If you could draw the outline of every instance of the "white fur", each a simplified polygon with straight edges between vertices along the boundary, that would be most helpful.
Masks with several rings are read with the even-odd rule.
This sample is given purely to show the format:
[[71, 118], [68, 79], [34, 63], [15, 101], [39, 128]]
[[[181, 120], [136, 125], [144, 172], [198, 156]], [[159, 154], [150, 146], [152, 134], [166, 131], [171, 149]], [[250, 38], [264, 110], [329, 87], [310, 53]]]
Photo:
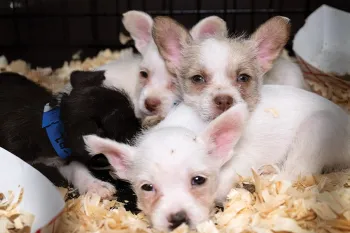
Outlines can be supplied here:
[[[262, 89], [261, 101], [249, 116], [246, 104], [236, 104], [210, 123], [204, 122], [195, 110], [181, 104], [169, 114], [167, 118], [155, 128], [145, 132], [138, 139], [135, 147], [129, 147], [125, 150], [125, 145], [95, 136], [86, 136], [85, 140], [90, 152], [94, 154], [104, 152], [101, 147], [110, 154], [115, 163], [124, 166], [115, 166], [117, 175], [120, 170], [125, 178], [131, 182], [139, 198], [146, 197], [146, 199], [139, 199], [139, 206], [142, 210], [155, 195], [159, 195], [160, 199], [150, 212], [146, 213], [151, 219], [154, 226], [166, 231], [169, 225], [167, 218], [170, 214], [184, 209], [190, 219], [191, 227], [209, 218], [210, 212], [215, 198], [218, 203], [224, 201], [229, 191], [237, 180], [237, 174], [244, 175], [250, 175], [251, 168], [258, 169], [262, 166], [268, 164], [277, 165], [281, 171], [278, 178], [295, 179], [299, 174], [304, 175], [319, 173], [325, 167], [350, 166], [350, 120], [348, 115], [341, 109], [331, 102], [313, 93], [292, 87], [273, 85], [265, 85]], [[208, 201], [205, 205], [191, 195], [190, 178], [194, 176], [204, 174], [210, 181], [210, 186], [206, 191], [206, 197]], [[232, 143], [233, 147], [231, 152], [216, 154], [215, 149], [222, 141], [219, 137], [228, 138], [224, 136], [232, 130], [232, 124], [242, 124], [236, 131], [236, 135], [228, 143]], [[142, 191], [140, 187], [147, 183], [155, 186], [155, 191], [148, 192]], [[215, 134], [216, 127], [222, 127], [219, 134]], [[217, 135], [208, 140], [207, 135]], [[214, 144], [215, 140], [219, 140], [219, 144]]]
[[261, 101], [252, 115], [248, 123], [244, 134], [234, 149], [234, 153], [233, 158], [222, 172], [220, 188], [218, 194], [218, 199], [222, 201], [226, 196], [230, 188], [230, 184], [235, 180], [237, 173], [243, 175], [250, 175], [251, 168], [259, 169], [262, 166], [268, 164], [275, 164], [279, 165], [281, 172], [278, 178], [294, 180], [299, 175], [307, 175], [320, 173], [324, 167], [330, 167], [342, 165], [350, 166], [350, 121], [349, 117], [343, 110], [333, 103], [315, 94], [299, 89], [293, 87], [273, 85], [265, 85], [262, 89], [262, 94]]
[[112, 61], [100, 67], [96, 68], [96, 70], [105, 70], [105, 76], [106, 78], [103, 83], [105, 86], [112, 87], [124, 90], [130, 97], [135, 107], [135, 112], [136, 116], [140, 118], [142, 115], [138, 106], [137, 93], [138, 82], [139, 74], [139, 65], [143, 58], [140, 55], [134, 54], [130, 51], [130, 53], [126, 54], [118, 59], [119, 60]]
[[[213, 100], [214, 97], [220, 95], [227, 95], [232, 97], [236, 103], [244, 101], [243, 100], [238, 87], [232, 85], [232, 78], [227, 75], [228, 67], [237, 66], [241, 63], [247, 52], [240, 44], [236, 43], [231, 45], [225, 41], [220, 41], [214, 38], [206, 38], [201, 45], [199, 53], [199, 59], [201, 67], [205, 67], [206, 71], [211, 74], [210, 84], [198, 94], [186, 93], [183, 90], [183, 98], [185, 103], [188, 104], [196, 109], [203, 119], [207, 120], [211, 120], [218, 116], [222, 112], [217, 110], [216, 105]], [[232, 52], [231, 46], [236, 46], [237, 48], [236, 52], [233, 55], [229, 53]], [[259, 76], [258, 81], [262, 80]]]
[[[163, 60], [160, 56], [153, 42], [152, 42], [148, 47], [144, 49], [144, 53], [142, 56], [134, 55], [124, 58], [120, 58], [117, 60], [100, 67], [96, 70], [106, 70], [105, 74], [106, 78], [105, 85], [124, 89], [131, 97], [134, 104], [137, 117], [142, 118], [154, 114], [165, 116], [174, 103], [178, 102], [180, 98], [176, 88], [173, 92], [167, 88], [173, 81], [174, 77], [167, 71]], [[152, 113], [147, 110], [145, 106], [145, 100], [150, 97], [158, 98], [162, 101], [161, 106], [157, 112]], [[141, 70], [147, 70], [149, 77], [148, 83], [142, 87], [140, 73]]]
[[286, 85], [291, 86], [309, 91], [310, 91], [310, 87], [308, 85], [305, 80], [302, 72], [298, 64], [285, 58], [281, 56], [274, 62], [274, 64], [271, 70], [264, 75], [264, 79], [263, 83], [265, 84]]
[[77, 188], [80, 194], [90, 193], [94, 193], [104, 198], [110, 198], [114, 195], [116, 191], [115, 187], [111, 184], [107, 182], [102, 181], [94, 177], [89, 171], [87, 167], [77, 162], [71, 162], [69, 165], [63, 166], [59, 168], [60, 173], [76, 188]]
[[[208, 137], [213, 129], [205, 130], [207, 123], [201, 120], [200, 116], [189, 107], [183, 104], [181, 104], [169, 113], [163, 122], [151, 130], [145, 132], [138, 138], [136, 147], [132, 147], [95, 136], [86, 136], [84, 139], [89, 151], [93, 154], [103, 152], [114, 166], [118, 177], [121, 177], [131, 182], [139, 200], [139, 208], [144, 211], [150, 218], [154, 227], [161, 230], [168, 230], [170, 224], [168, 219], [171, 214], [181, 211], [185, 211], [190, 221], [190, 225], [193, 227], [199, 223], [208, 219], [213, 207], [215, 198], [215, 191], [218, 183], [217, 180], [220, 168], [223, 163], [221, 159], [208, 154], [212, 144]], [[208, 201], [205, 203], [191, 194], [191, 178], [198, 175], [207, 177], [209, 186], [202, 193], [203, 198]], [[146, 207], [157, 194], [160, 198], [155, 206], [147, 212]], [[141, 186], [148, 183], [155, 187], [156, 191], [148, 192], [141, 190]], [[246, 109], [245, 104], [235, 106], [236, 110], [239, 114], [249, 114], [247, 110], [242, 112], [240, 109]]]
[[[134, 39], [136, 47], [141, 54], [141, 56], [135, 55], [130, 56], [127, 60], [122, 61], [119, 59], [104, 66], [98, 68], [98, 70], [106, 70], [107, 81], [106, 84], [113, 86], [120, 87], [126, 90], [131, 95], [135, 106], [135, 110], [137, 117], [142, 118], [152, 115], [158, 115], [164, 118], [175, 102], [176, 103], [180, 101], [180, 96], [176, 88], [171, 88], [169, 87], [175, 83], [175, 77], [169, 73], [163, 60], [160, 55], [152, 37], [151, 32], [153, 24], [153, 19], [146, 13], [139, 11], [129, 11], [123, 14], [123, 23], [125, 27], [130, 33], [131, 37]], [[145, 100], [148, 98], [156, 98], [162, 102], [156, 112], [150, 112], [145, 105]], [[140, 75], [140, 71], [146, 71], [148, 74], [147, 83]]]

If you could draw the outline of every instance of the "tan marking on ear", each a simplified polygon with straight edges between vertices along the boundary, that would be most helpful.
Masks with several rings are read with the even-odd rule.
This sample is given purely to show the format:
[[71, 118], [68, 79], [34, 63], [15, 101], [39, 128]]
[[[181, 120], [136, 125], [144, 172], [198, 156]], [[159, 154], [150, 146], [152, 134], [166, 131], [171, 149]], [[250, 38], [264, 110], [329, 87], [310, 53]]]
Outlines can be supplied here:
[[[154, 19], [154, 24], [152, 30], [152, 35], [155, 42], [158, 48], [159, 52], [165, 61], [167, 68], [171, 74], [176, 75], [179, 68], [175, 63], [174, 65], [169, 56], [169, 49], [167, 46], [167, 42], [171, 40], [178, 41], [180, 46], [180, 51], [187, 44], [191, 42], [192, 38], [187, 29], [181, 24], [169, 17], [165, 16], [159, 16]], [[172, 38], [170, 33], [174, 33], [173, 34], [175, 38]]]
[[257, 43], [258, 47], [262, 43], [267, 41], [271, 41], [269, 51], [270, 49], [270, 60], [265, 67], [263, 67], [265, 73], [272, 68], [273, 62], [282, 52], [284, 47], [287, 43], [290, 37], [291, 27], [290, 21], [288, 18], [281, 16], [276, 16], [271, 18], [257, 28], [257, 30], [252, 34], [251, 38]]

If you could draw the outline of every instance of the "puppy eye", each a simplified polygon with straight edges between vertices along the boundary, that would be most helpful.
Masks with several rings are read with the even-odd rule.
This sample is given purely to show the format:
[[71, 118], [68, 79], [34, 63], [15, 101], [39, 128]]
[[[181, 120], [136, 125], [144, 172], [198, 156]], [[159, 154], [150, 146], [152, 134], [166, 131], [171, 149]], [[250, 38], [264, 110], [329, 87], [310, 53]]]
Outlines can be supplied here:
[[245, 74], [240, 74], [237, 78], [237, 82], [248, 82], [251, 78], [249, 75]]
[[178, 100], [176, 101], [174, 101], [173, 105], [176, 106], [180, 104], [180, 101]]
[[205, 183], [207, 179], [204, 177], [200, 176], [196, 176], [194, 177], [193, 177], [191, 181], [191, 185], [195, 186], [199, 186], [204, 184]]
[[148, 73], [145, 71], [140, 71], [140, 76], [143, 78], [147, 79], [148, 77]]
[[193, 83], [198, 84], [202, 84], [206, 82], [204, 78], [205, 77], [203, 77], [199, 75], [196, 75], [191, 78], [191, 79]]
[[152, 184], [145, 184], [141, 186], [141, 189], [148, 192], [154, 191], [154, 188]]

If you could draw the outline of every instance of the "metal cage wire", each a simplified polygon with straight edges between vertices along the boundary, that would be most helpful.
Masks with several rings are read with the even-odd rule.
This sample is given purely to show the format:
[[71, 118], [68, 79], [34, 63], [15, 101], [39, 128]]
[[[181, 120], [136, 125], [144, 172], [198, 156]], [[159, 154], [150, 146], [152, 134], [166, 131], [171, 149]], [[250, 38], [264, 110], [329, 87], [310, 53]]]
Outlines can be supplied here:
[[306, 17], [314, 10], [323, 4], [327, 4], [346, 11], [350, 10], [350, 1], [346, 0], [321, 1], [315, 0], [216, 0], [105, 0], [101, 1], [95, 0], [1, 0], [0, 5], [0, 27], [2, 31], [0, 38], [0, 54], [7, 56], [9, 60], [22, 58], [30, 62], [34, 65], [41, 65], [60, 66], [64, 60], [70, 60], [72, 54], [79, 50], [83, 50], [83, 57], [95, 55], [99, 50], [108, 48], [113, 49], [120, 49], [124, 47], [119, 41], [119, 32], [124, 31], [121, 21], [122, 14], [131, 9], [144, 11], [153, 16], [164, 15], [171, 16], [189, 28], [199, 20], [210, 15], [217, 15], [225, 20], [231, 33], [244, 31], [250, 33], [259, 25], [269, 18], [275, 15], [282, 15], [290, 18], [292, 22], [292, 37], [288, 44], [287, 49], [291, 50], [291, 43], [294, 34], [303, 24]]

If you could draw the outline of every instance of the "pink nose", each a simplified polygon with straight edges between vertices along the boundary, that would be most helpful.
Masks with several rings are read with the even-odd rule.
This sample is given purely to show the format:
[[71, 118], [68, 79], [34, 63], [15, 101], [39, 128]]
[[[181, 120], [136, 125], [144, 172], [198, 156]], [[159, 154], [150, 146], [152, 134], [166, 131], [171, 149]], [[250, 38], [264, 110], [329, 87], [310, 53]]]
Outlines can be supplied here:
[[215, 103], [217, 108], [222, 111], [225, 111], [232, 106], [233, 102], [233, 98], [231, 96], [227, 95], [219, 95], [214, 98], [214, 103]]
[[158, 106], [162, 103], [161, 102], [159, 99], [155, 98], [147, 98], [145, 101], [145, 106], [148, 111], [153, 112], [156, 110], [157, 110]]

